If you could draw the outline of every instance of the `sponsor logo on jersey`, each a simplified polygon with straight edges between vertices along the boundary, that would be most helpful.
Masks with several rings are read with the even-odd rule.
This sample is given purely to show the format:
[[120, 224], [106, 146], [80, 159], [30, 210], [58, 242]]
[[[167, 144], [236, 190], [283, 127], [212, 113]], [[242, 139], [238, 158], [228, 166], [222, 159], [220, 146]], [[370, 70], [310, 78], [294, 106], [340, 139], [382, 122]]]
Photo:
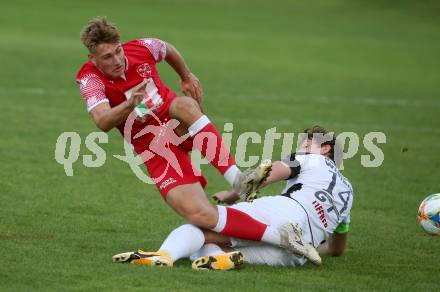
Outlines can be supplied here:
[[162, 190], [163, 189], [172, 184], [176, 182], [177, 181], [173, 178], [169, 178], [167, 179], [163, 182], [161, 184], [159, 188]]
[[151, 74], [152, 70], [149, 64], [148, 63], [144, 63], [140, 65], [139, 65], [136, 70], [139, 75], [143, 78], [147, 78], [151, 77]]
[[315, 200], [312, 203], [317, 214], [325, 229], [326, 227], [327, 229], [328, 225], [325, 215], [324, 210], [321, 204]]

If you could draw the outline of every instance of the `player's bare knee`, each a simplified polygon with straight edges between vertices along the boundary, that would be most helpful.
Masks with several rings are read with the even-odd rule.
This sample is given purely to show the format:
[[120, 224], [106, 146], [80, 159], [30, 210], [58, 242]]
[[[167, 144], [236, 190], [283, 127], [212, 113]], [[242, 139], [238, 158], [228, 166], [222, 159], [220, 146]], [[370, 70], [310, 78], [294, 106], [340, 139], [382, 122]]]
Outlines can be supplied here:
[[192, 123], [192, 121], [198, 119], [202, 114], [199, 106], [197, 102], [193, 98], [184, 96], [185, 97], [179, 97], [174, 99], [170, 106], [170, 117], [177, 119], [182, 122], [188, 122]]
[[197, 103], [193, 98], [184, 96], [183, 97], [179, 97], [174, 99], [171, 105], [170, 109], [172, 114], [174, 114], [178, 115], [184, 113], [200, 112], [200, 109]]

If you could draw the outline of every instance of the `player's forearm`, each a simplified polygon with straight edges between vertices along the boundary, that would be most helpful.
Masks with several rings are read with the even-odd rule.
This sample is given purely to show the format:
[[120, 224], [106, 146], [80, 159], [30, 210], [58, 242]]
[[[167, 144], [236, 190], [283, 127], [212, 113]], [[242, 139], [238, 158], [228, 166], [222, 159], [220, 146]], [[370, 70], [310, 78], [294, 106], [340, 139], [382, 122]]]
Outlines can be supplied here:
[[329, 243], [330, 249], [330, 254], [333, 256], [341, 256], [344, 252], [345, 251], [348, 239], [348, 233], [341, 234], [335, 233], [334, 233]]
[[346, 248], [348, 237], [348, 233], [342, 234], [333, 233], [327, 240], [327, 241], [322, 244], [317, 248], [318, 252], [322, 255], [327, 254], [329, 254], [333, 256], [341, 256], [344, 252]]
[[127, 101], [125, 101], [117, 106], [103, 111], [99, 113], [99, 115], [94, 117], [95, 122], [98, 128], [105, 132], [109, 131], [114, 127], [122, 123], [128, 116], [133, 110], [134, 106]]
[[323, 243], [317, 247], [317, 250], [321, 256], [324, 255], [330, 254], [330, 249], [329, 242], [327, 241]]
[[272, 164], [272, 169], [269, 176], [266, 180], [262, 185], [262, 187], [264, 187], [272, 183], [273, 183], [285, 180], [290, 177], [291, 172], [290, 168], [284, 163], [280, 161], [277, 161]]
[[189, 69], [184, 60], [182, 56], [174, 46], [168, 43], [167, 44], [167, 53], [165, 59], [167, 63], [171, 66], [180, 77], [183, 80], [187, 80], [190, 76], [191, 71]]

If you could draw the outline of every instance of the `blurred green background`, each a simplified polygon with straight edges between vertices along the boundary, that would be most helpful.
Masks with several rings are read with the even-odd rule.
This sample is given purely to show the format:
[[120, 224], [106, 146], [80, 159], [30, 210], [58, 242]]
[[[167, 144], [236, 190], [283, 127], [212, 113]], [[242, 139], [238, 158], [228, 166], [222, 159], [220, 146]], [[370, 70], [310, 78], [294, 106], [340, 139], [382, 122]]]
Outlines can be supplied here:
[[[13, 1], [2, 3], [0, 13], [0, 52], [2, 68], [0, 72], [0, 160], [0, 246], [2, 253], [0, 268], [0, 290], [107, 290], [170, 290], [174, 291], [239, 290], [388, 290], [436, 290], [440, 240], [423, 233], [416, 220], [417, 206], [427, 194], [440, 192], [438, 181], [440, 140], [440, 2], [436, 1], [176, 1]], [[101, 145], [108, 153], [105, 165], [99, 168], [85, 168], [82, 163], [82, 155], [91, 154], [84, 144], [85, 136], [97, 129], [89, 118], [75, 82], [75, 74], [86, 58], [87, 52], [79, 41], [79, 32], [89, 19], [102, 14], [118, 25], [124, 41], [144, 37], [157, 37], [176, 45], [204, 86], [204, 109], [222, 133], [224, 123], [234, 123], [233, 140], [242, 132], [253, 131], [263, 134], [276, 125], [278, 132], [297, 132], [305, 127], [318, 124], [338, 132], [353, 131], [361, 137], [361, 147], [357, 155], [345, 163], [344, 173], [354, 185], [355, 198], [348, 251], [340, 258], [324, 257], [324, 266], [317, 268], [310, 265], [296, 269], [248, 266], [242, 270], [223, 273], [192, 271], [188, 260], [177, 262], [173, 269], [155, 269], [111, 264], [111, 256], [115, 253], [140, 248], [155, 250], [171, 230], [184, 222], [163, 201], [154, 186], [142, 184], [126, 165], [111, 155], [124, 153], [121, 136], [114, 130], [109, 133], [109, 143]], [[54, 158], [57, 136], [66, 131], [76, 131], [82, 139], [80, 158], [73, 166], [74, 175], [68, 178]], [[362, 136], [371, 131], [385, 132], [388, 143], [379, 145], [385, 154], [384, 164], [377, 168], [364, 168], [359, 155], [369, 154], [362, 145]], [[208, 195], [228, 186], [214, 168], [207, 166], [202, 169], [209, 181]], [[177, 75], [164, 63], [158, 68], [165, 83], [179, 92]], [[261, 155], [262, 145], [250, 144], [248, 155]], [[275, 141], [274, 159], [280, 159], [281, 141]], [[280, 185], [269, 188], [267, 195], [282, 190]]]

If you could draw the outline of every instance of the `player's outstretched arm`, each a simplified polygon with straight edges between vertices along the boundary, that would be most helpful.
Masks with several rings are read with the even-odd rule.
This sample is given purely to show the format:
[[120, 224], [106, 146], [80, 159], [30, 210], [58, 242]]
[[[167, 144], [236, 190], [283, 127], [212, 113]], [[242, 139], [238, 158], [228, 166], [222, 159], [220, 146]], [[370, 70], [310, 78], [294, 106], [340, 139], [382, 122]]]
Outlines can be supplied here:
[[182, 90], [185, 95], [193, 97], [201, 105], [202, 92], [202, 88], [199, 79], [191, 72], [184, 59], [177, 49], [171, 44], [167, 43], [166, 46], [167, 51], [165, 59], [167, 63], [171, 66], [180, 77], [181, 78], [180, 85]]
[[[272, 163], [271, 171], [264, 183], [263, 182], [259, 188], [260, 190], [269, 184], [288, 179], [292, 176], [292, 169], [285, 163], [281, 161], [277, 161]], [[226, 204], [231, 205], [240, 199], [239, 194], [234, 190], [230, 190], [228, 191], [224, 191], [218, 192], [213, 195], [213, 198], [217, 204], [221, 204], [225, 203]]]
[[111, 108], [108, 103], [103, 103], [99, 104], [90, 111], [91, 116], [98, 128], [105, 132], [107, 132], [124, 121], [133, 110], [135, 106], [139, 104], [142, 100], [145, 94], [146, 82], [145, 80], [137, 86], [133, 91], [131, 98], [115, 107]]
[[292, 173], [292, 171], [290, 167], [285, 163], [281, 161], [276, 161], [272, 163], [272, 169], [269, 176], [268, 177], [261, 187], [262, 188], [272, 183], [283, 181], [291, 177]]

